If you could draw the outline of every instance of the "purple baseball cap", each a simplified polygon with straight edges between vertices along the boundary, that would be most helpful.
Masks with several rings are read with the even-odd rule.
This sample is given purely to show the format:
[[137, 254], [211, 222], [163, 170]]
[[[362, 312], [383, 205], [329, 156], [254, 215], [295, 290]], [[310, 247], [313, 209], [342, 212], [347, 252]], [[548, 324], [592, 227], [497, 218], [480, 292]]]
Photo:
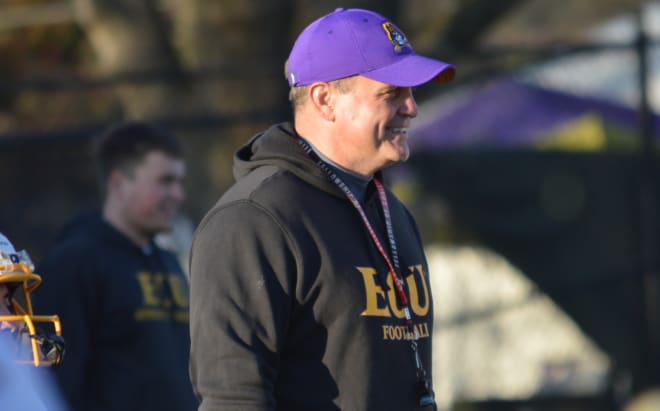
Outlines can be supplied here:
[[298, 37], [292, 49], [286, 64], [286, 75], [290, 86], [303, 86], [318, 82], [327, 82], [355, 75], [359, 75], [394, 86], [405, 87], [415, 87], [431, 81], [442, 83], [451, 81], [455, 75], [455, 67], [448, 63], [415, 54], [403, 32], [384, 16], [368, 10], [338, 8], [333, 12], [318, 19], [305, 28]]

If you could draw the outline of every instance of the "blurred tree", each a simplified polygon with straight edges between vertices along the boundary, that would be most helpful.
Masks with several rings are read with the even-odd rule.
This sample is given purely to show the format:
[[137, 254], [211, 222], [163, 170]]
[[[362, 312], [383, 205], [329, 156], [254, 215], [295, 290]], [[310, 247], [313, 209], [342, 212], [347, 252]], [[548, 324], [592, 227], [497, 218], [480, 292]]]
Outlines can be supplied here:
[[[188, 79], [170, 39], [165, 19], [159, 9], [157, 0], [136, 1], [132, 0], [75, 0], [77, 21], [94, 50], [96, 58], [96, 71], [103, 76], [110, 77], [129, 76], [124, 83], [118, 85], [116, 91], [120, 99], [126, 116], [150, 118], [179, 113], [185, 108], [191, 109], [196, 107], [192, 102]], [[153, 76], [158, 76], [158, 81], [153, 81]]]
[[278, 106], [285, 94], [282, 67], [289, 43], [288, 30], [292, 6], [290, 0], [245, 0], [240, 2], [223, 0], [191, 0], [172, 2], [171, 13], [175, 43], [182, 63], [188, 68], [202, 76], [204, 86], [201, 91], [207, 106], [224, 113], [232, 114], [268, 110]]
[[[65, 212], [87, 200], [80, 186], [93, 183], [84, 158], [80, 162], [40, 159], [39, 169], [47, 170], [44, 175], [28, 175], [22, 166], [30, 160], [27, 156], [36, 149], [56, 151], [48, 144], [83, 145], [99, 127], [124, 117], [140, 117], [163, 123], [185, 138], [190, 158], [187, 211], [197, 220], [231, 181], [231, 157], [237, 146], [270, 123], [288, 118], [287, 86], [283, 76], [283, 64], [295, 37], [307, 23], [338, 7], [357, 7], [375, 10], [397, 22], [420, 54], [430, 55], [453, 62], [460, 68], [457, 85], [469, 79], [471, 70], [482, 72], [511, 59], [496, 50], [489, 61], [469, 50], [482, 50], [490, 38], [511, 39], [546, 38], [560, 18], [566, 31], [583, 32], [585, 16], [597, 8], [600, 16], [629, 9], [644, 0], [584, 0], [567, 9], [547, 0], [506, 0], [492, 5], [477, 0], [347, 0], [343, 1], [281, 0], [33, 0], [0, 0], [0, 131], [6, 144], [0, 174], [5, 177], [4, 185], [34, 204], [34, 215], [54, 221], [38, 223], [48, 233], [65, 219], [58, 211], [46, 213], [40, 208], [48, 202], [50, 209]], [[416, 95], [421, 105], [432, 93], [441, 93], [451, 88], [424, 87]], [[0, 209], [0, 215], [18, 215], [28, 208], [11, 203], [11, 210]], [[58, 176], [68, 176], [48, 185], [60, 196], [54, 199], [42, 185]], [[19, 141], [26, 144], [14, 150], [6, 148]], [[66, 185], [74, 174], [82, 179]], [[0, 225], [19, 220], [4, 218]], [[29, 143], [25, 136], [40, 137]]]

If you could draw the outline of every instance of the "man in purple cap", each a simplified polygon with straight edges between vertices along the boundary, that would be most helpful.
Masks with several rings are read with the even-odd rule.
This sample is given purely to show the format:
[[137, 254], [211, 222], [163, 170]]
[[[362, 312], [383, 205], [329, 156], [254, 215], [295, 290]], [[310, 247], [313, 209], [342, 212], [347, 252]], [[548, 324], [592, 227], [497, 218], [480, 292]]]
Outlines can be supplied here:
[[409, 158], [407, 130], [418, 109], [411, 88], [430, 82], [446, 82], [454, 78], [454, 66], [415, 54], [402, 31], [388, 19], [368, 10], [339, 9], [311, 23], [297, 38], [285, 67], [294, 111], [294, 122], [275, 125], [252, 139], [236, 153], [234, 170], [237, 181], [208, 213], [198, 227], [191, 254], [191, 380], [203, 410], [435, 410], [431, 373], [431, 342], [433, 311], [426, 259], [416, 225], [406, 207], [382, 184], [382, 168]]

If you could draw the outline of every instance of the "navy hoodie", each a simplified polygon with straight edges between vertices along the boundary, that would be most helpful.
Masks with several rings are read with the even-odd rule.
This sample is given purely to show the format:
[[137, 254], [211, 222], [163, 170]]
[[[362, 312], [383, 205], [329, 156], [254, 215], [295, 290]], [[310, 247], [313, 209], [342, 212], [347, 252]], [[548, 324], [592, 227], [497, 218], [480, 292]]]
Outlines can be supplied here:
[[36, 270], [43, 277], [43, 284], [34, 294], [35, 307], [40, 312], [57, 313], [61, 318], [63, 336], [66, 342], [66, 352], [62, 364], [56, 371], [56, 377], [73, 411], [163, 411], [194, 411], [198, 405], [189, 381], [188, 366], [189, 353], [188, 288], [187, 281], [174, 255], [152, 244], [144, 249], [138, 247], [96, 214], [80, 216], [66, 227], [61, 237]]
[[[254, 138], [237, 152], [234, 164], [236, 182], [207, 214], [196, 231], [191, 257], [191, 378], [196, 392], [201, 399], [200, 410], [350, 410], [367, 411], [432, 409], [419, 406], [414, 358], [404, 319], [386, 263], [371, 239], [359, 214], [346, 197], [300, 146], [290, 124], [275, 125]], [[402, 276], [410, 303], [414, 326], [420, 335], [419, 352], [426, 371], [431, 373], [431, 335], [433, 312], [427, 264], [416, 225], [406, 209], [388, 190], [387, 194], [397, 243]], [[371, 183], [366, 194], [364, 209], [382, 244], [389, 250], [381, 204]]]

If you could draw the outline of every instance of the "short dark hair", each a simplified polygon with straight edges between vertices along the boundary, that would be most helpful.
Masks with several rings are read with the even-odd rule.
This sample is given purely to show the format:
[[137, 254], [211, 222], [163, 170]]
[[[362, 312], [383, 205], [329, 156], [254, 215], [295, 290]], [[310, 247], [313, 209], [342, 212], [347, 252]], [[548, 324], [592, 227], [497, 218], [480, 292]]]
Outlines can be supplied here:
[[118, 169], [130, 174], [135, 166], [142, 161], [147, 154], [154, 151], [159, 151], [175, 158], [183, 158], [183, 148], [179, 141], [174, 135], [155, 125], [140, 121], [125, 121], [111, 125], [97, 137], [94, 146], [94, 155], [98, 170], [100, 182], [103, 189], [111, 173]]

